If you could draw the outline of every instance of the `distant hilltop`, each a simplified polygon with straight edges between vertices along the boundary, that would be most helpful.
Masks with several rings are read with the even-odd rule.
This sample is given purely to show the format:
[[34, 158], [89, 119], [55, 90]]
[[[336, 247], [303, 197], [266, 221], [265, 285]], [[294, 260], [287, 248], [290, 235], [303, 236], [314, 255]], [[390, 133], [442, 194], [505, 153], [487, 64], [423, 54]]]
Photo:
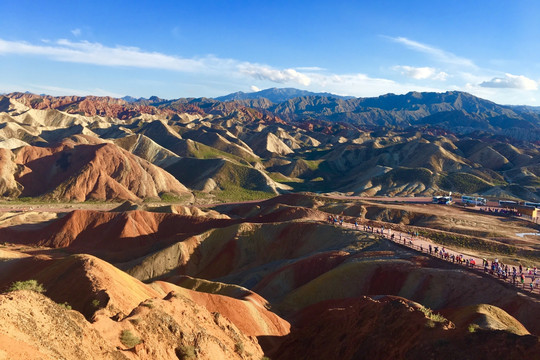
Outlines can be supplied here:
[[271, 88], [255, 92], [247, 93], [241, 91], [215, 98], [215, 100], [222, 101], [243, 100], [266, 99], [274, 103], [278, 103], [300, 97], [315, 96], [335, 98], [346, 99], [352, 99], [352, 96], [341, 96], [325, 92], [323, 93], [318, 93], [292, 88]]

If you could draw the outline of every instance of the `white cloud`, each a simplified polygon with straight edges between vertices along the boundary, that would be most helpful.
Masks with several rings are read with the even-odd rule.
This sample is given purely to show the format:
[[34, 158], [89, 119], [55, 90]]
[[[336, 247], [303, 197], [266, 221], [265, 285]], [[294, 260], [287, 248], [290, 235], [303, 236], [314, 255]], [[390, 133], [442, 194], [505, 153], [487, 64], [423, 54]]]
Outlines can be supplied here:
[[195, 71], [203, 69], [205, 60], [211, 62], [212, 58], [204, 59], [185, 59], [154, 52], [147, 52], [135, 47], [126, 47], [120, 46], [112, 47], [108, 47], [98, 43], [91, 43], [87, 41], [73, 42], [64, 39], [56, 41], [53, 45], [35, 45], [24, 42], [18, 42], [8, 41], [0, 39], [0, 54], [9, 54], [41, 56], [57, 61], [98, 65], [105, 66], [122, 66], [144, 68], [151, 68], [181, 71]]
[[327, 91], [335, 94], [365, 97], [370, 96], [378, 96], [387, 93], [392, 93], [403, 94], [412, 91], [442, 91], [440, 89], [412, 84], [406, 84], [400, 83], [387, 79], [370, 77], [364, 74], [356, 73], [358, 74], [309, 74], [312, 81], [310, 88], [314, 91]]
[[466, 58], [460, 57], [454, 54], [435, 47], [402, 37], [386, 37], [409, 48], [413, 50], [427, 54], [439, 61], [445, 63], [459, 66], [476, 67], [476, 66], [472, 60]]
[[287, 69], [281, 70], [277, 69], [264, 65], [248, 63], [241, 63], [238, 67], [239, 71], [244, 74], [248, 75], [261, 80], [268, 80], [279, 83], [295, 82], [301, 85], [307, 86], [311, 83], [311, 79], [308, 76], [293, 69]]
[[538, 84], [537, 82], [522, 75], [514, 75], [506, 73], [504, 77], [495, 77], [488, 81], [484, 81], [478, 85], [482, 87], [493, 88], [508, 88], [524, 90], [538, 90]]
[[82, 32], [81, 29], [77, 28], [72, 30], [71, 29], [71, 33], [76, 37], [79, 37], [80, 36]]
[[[361, 73], [343, 74], [325, 73], [322, 68], [310, 67], [301, 72], [298, 68], [278, 69], [267, 65], [220, 58], [213, 56], [208, 56], [200, 58], [183, 58], [156, 52], [148, 52], [135, 47], [118, 46], [110, 47], [101, 44], [84, 41], [73, 42], [65, 39], [43, 44], [36, 45], [23, 42], [13, 42], [0, 39], [0, 54], [11, 54], [44, 58], [55, 61], [97, 65], [102, 66], [117, 66], [158, 69], [197, 74], [226, 77], [235, 79], [248, 77], [258, 79], [265, 86], [271, 83], [289, 84], [293, 86], [299, 85], [314, 91], [327, 91], [338, 94], [360, 96], [375, 96], [390, 92], [399, 93], [405, 93], [409, 91], [439, 91], [440, 89], [425, 87], [414, 84], [401, 84], [387, 79], [373, 78]], [[71, 88], [73, 94], [81, 94], [86, 92]], [[70, 89], [51, 89], [47, 91], [63, 92]]]
[[107, 66], [118, 66], [159, 69], [193, 73], [238, 73], [262, 80], [268, 80], [279, 83], [294, 83], [306, 86], [310, 84], [310, 80], [308, 76], [293, 69], [278, 69], [265, 65], [243, 62], [232, 59], [224, 59], [211, 56], [200, 58], [183, 58], [155, 52], [148, 52], [135, 47], [118, 46], [114, 47], [105, 46], [99, 43], [93, 43], [86, 41], [73, 42], [65, 39], [59, 40], [52, 44], [36, 45], [23, 42], [8, 41], [0, 39], [0, 54], [9, 54], [39, 56], [56, 61]]
[[250, 85], [250, 90], [253, 92], [258, 92], [262, 90], [258, 87], [254, 85], [252, 85], [251, 87]]
[[58, 96], [67, 95], [86, 96], [90, 95], [99, 96], [107, 96], [119, 98], [125, 95], [121, 94], [112, 92], [99, 88], [89, 89], [88, 90], [69, 88], [56, 86], [36, 84], [29, 84], [29, 87], [25, 89], [25, 92], [29, 90], [36, 93], [45, 93], [49, 95]]
[[302, 71], [323, 71], [327, 69], [315, 66], [306, 66], [304, 67], [296, 67], [295, 70]]
[[506, 88], [502, 88], [484, 87], [480, 86], [478, 82], [473, 83], [468, 83], [460, 88], [459, 90], [468, 92], [481, 98], [490, 100], [499, 104], [507, 104], [522, 105], [526, 104], [531, 105], [539, 105], [537, 98], [537, 93], [529, 90], [513, 89], [510, 91]]
[[404, 65], [402, 66], [395, 66], [393, 69], [408, 77], [415, 79], [427, 79], [440, 80], [444, 81], [448, 76], [448, 74], [444, 72], [437, 72], [436, 68], [428, 67], [413, 67]]

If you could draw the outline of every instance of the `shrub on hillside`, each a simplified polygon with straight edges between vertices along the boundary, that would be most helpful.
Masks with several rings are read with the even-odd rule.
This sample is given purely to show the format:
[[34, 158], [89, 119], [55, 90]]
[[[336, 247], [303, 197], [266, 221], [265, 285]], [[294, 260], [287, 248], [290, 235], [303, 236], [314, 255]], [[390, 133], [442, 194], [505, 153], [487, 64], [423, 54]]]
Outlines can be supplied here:
[[436, 313], [432, 313], [434, 312], [430, 309], [426, 307], [423, 307], [419, 310], [423, 312], [426, 317], [429, 321], [433, 322], [433, 326], [430, 325], [430, 327], [434, 327], [434, 323], [438, 323], [436, 322], [442, 323], [447, 321], [448, 320], [441, 315], [442, 314]]
[[121, 343], [128, 348], [132, 348], [140, 343], [141, 343], [141, 339], [136, 336], [129, 330], [124, 330], [121, 332], [120, 339]]
[[45, 291], [44, 287], [35, 280], [28, 280], [26, 281], [19, 281], [15, 282], [9, 287], [8, 291], [28, 290], [40, 293], [44, 293]]
[[179, 360], [187, 360], [196, 359], [197, 357], [195, 349], [195, 347], [190, 345], [181, 345], [175, 349], [175, 352]]

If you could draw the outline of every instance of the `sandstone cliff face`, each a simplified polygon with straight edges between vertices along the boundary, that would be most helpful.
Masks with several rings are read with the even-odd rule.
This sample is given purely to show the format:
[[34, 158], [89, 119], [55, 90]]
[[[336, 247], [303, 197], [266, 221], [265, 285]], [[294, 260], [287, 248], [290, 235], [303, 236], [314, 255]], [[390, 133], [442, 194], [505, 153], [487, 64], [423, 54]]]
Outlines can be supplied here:
[[16, 174], [16, 179], [23, 187], [22, 196], [42, 196], [52, 199], [83, 201], [91, 199], [100, 200], [120, 199], [125, 200], [137, 200], [143, 198], [157, 198], [162, 193], [167, 192], [180, 195], [189, 193], [188, 189], [168, 173], [152, 164], [112, 144], [100, 144], [96, 145], [80, 145], [76, 146], [62, 145], [52, 148], [25, 147], [17, 151], [15, 163], [22, 165], [22, 171]]

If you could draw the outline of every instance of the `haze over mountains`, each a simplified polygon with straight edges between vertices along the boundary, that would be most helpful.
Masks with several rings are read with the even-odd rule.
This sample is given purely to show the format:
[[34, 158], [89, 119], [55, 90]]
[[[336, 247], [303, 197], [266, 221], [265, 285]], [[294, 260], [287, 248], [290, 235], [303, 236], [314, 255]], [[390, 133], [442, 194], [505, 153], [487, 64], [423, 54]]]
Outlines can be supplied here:
[[[350, 98], [291, 89], [268, 89], [254, 93], [235, 93], [216, 99], [201, 98], [163, 99], [117, 99], [108, 97], [46, 96], [23, 93], [12, 93], [0, 98], [0, 195], [4, 197], [40, 197], [59, 200], [134, 200], [164, 196], [183, 197], [193, 191], [224, 199], [258, 198], [289, 191], [341, 192], [357, 195], [431, 195], [450, 191], [540, 201], [540, 115], [532, 108], [503, 106], [462, 92], [389, 94], [375, 98]], [[100, 154], [122, 160], [107, 162], [99, 160]], [[47, 180], [34, 186], [36, 178]]]

